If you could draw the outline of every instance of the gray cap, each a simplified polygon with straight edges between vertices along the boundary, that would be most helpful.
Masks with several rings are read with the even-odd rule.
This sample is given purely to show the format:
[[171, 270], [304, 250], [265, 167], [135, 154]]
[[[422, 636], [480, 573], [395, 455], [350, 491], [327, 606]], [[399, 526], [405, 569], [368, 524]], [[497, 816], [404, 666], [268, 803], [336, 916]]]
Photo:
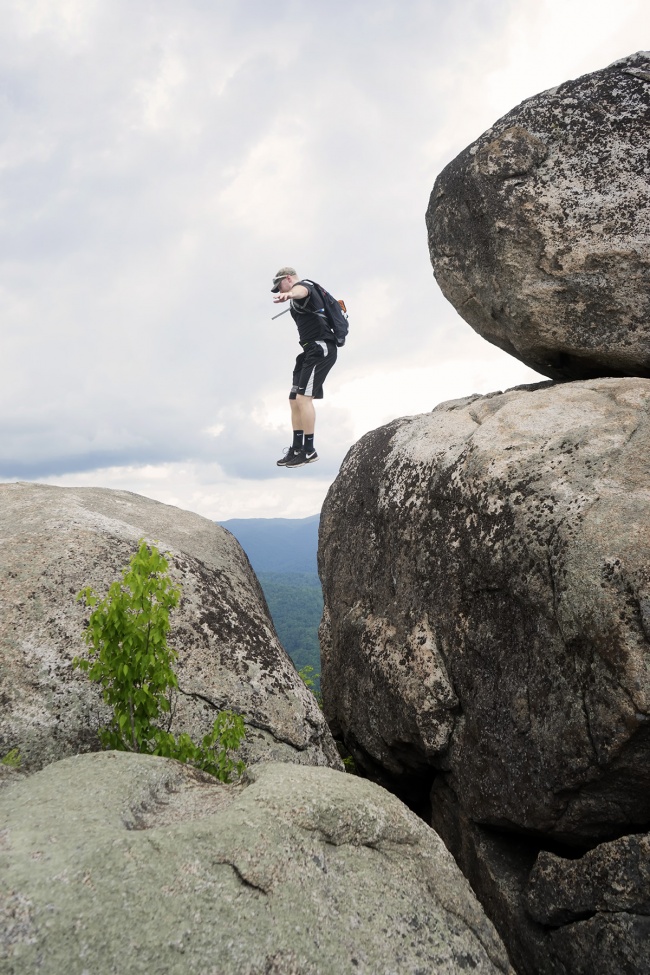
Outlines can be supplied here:
[[292, 267], [286, 266], [279, 269], [274, 276], [273, 281], [272, 293], [276, 293], [279, 292], [279, 287], [281, 280], [290, 275], [292, 276], [296, 276], [296, 270]]

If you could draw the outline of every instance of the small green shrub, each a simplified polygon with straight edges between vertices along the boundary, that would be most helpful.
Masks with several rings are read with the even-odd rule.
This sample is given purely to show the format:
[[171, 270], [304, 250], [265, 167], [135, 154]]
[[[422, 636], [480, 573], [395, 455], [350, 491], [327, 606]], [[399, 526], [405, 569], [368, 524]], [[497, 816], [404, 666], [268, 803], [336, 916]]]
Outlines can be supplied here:
[[[308, 688], [311, 690], [316, 686], [315, 681], [311, 676], [314, 670], [314, 667], [310, 665], [306, 665], [298, 670], [298, 674]], [[321, 675], [314, 675], [319, 677]]]
[[[228, 783], [233, 772], [241, 774], [245, 765], [232, 757], [246, 734], [242, 716], [227, 710], [219, 714], [210, 733], [197, 745], [186, 732], [175, 737], [169, 729], [171, 722], [171, 693], [179, 684], [172, 668], [178, 655], [168, 644], [169, 614], [180, 602], [180, 588], [174, 585], [169, 575], [167, 561], [154, 545], [150, 548], [142, 538], [138, 550], [123, 571], [122, 579], [113, 583], [102, 600], [88, 586], [76, 597], [92, 610], [84, 636], [88, 649], [88, 657], [74, 657], [73, 666], [87, 673], [89, 679], [100, 684], [104, 700], [114, 710], [111, 724], [98, 730], [104, 748], [164, 756], [191, 764]], [[167, 715], [167, 728], [160, 726]]]
[[[314, 670], [313, 666], [309, 665], [304, 665], [298, 672], [299, 677], [302, 679], [306, 686], [315, 696], [318, 706], [322, 711], [322, 693], [316, 689], [316, 680], [311, 676]], [[314, 678], [320, 678], [320, 674], [315, 674]]]
[[21, 767], [22, 759], [18, 748], [13, 748], [0, 760], [0, 764], [4, 765], [11, 768], [18, 769]]

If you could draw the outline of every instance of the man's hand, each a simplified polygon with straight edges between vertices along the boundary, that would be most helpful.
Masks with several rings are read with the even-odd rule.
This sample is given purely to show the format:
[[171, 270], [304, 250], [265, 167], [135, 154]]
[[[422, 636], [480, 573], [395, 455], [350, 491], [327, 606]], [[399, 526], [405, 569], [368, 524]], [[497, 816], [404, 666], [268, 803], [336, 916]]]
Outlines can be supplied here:
[[302, 285], [298, 284], [294, 284], [292, 288], [284, 292], [280, 291], [274, 299], [274, 303], [281, 303], [291, 299], [303, 300], [309, 293], [308, 289]]

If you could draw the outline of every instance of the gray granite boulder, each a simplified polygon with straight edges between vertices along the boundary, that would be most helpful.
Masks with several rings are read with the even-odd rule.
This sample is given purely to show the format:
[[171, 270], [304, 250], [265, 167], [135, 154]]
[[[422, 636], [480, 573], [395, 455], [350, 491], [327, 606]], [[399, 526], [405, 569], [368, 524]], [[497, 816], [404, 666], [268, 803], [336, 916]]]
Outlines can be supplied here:
[[11, 975], [76, 971], [103, 975], [163, 972], [173, 975], [335, 975], [351, 971], [373, 975], [474, 972], [479, 975], [513, 972], [502, 945], [467, 883], [437, 835], [393, 796], [369, 782], [325, 768], [269, 763], [253, 766], [242, 783], [228, 786], [167, 759], [108, 752], [69, 758], [0, 790], [0, 957]]
[[436, 278], [445, 296], [480, 335], [541, 373], [556, 379], [580, 379], [595, 376], [650, 376], [650, 158], [647, 151], [650, 126], [650, 52], [639, 52], [597, 71], [530, 98], [504, 116], [446, 167], [435, 182], [427, 213], [430, 254]]
[[97, 688], [80, 671], [71, 669], [72, 658], [86, 649], [82, 637], [88, 613], [74, 596], [88, 584], [103, 596], [136, 550], [141, 536], [171, 555], [171, 575], [182, 587], [182, 605], [173, 612], [170, 643], [179, 653], [177, 669], [180, 691], [176, 696], [172, 731], [187, 731], [197, 740], [210, 729], [217, 710], [230, 708], [244, 715], [248, 734], [241, 753], [248, 763], [262, 759], [341, 766], [334, 743], [314, 698], [306, 688], [277, 638], [260, 586], [240, 546], [229, 532], [203, 517], [126, 492], [91, 488], [60, 488], [28, 483], [0, 484], [0, 756], [19, 746], [25, 767], [32, 770], [63, 757], [99, 747], [95, 730], [108, 717]]
[[650, 483], [650, 381], [645, 379], [601, 379], [529, 388], [442, 404], [429, 414], [400, 419], [365, 436], [351, 449], [326, 499], [321, 518], [319, 556], [325, 606], [321, 637], [324, 708], [331, 726], [369, 774], [392, 788], [418, 780], [426, 791], [436, 774], [447, 780], [468, 820], [583, 845], [646, 826], [650, 818]]

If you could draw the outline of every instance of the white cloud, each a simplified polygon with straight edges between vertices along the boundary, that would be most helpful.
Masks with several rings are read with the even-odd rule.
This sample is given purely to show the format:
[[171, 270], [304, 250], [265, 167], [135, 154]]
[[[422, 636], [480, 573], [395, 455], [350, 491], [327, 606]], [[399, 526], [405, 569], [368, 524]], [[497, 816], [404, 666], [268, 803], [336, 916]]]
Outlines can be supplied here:
[[292, 237], [294, 247], [299, 247], [303, 238], [311, 233], [320, 200], [314, 200], [314, 194], [301, 198], [299, 206], [294, 201], [295, 188], [303, 184], [308, 155], [300, 118], [289, 118], [285, 123], [278, 123], [277, 129], [262, 137], [243, 160], [233, 167], [226, 177], [226, 184], [218, 199], [217, 217], [258, 241], [272, 241], [278, 225], [283, 226], [283, 233]]
[[419, 367], [390, 369], [385, 368], [348, 385], [344, 384], [339, 391], [342, 400], [349, 402], [354, 419], [353, 436], [355, 440], [365, 433], [398, 417], [431, 411], [438, 403], [477, 393], [482, 394], [526, 383], [541, 382], [544, 378], [514, 359], [497, 369], [499, 382], [495, 382], [493, 367], [489, 357], [473, 358], [468, 357]]
[[221, 521], [236, 517], [306, 517], [319, 512], [332, 479], [319, 478], [316, 464], [293, 471], [284, 471], [282, 480], [275, 479], [237, 480], [226, 477], [218, 465], [165, 463], [156, 465], [116, 466], [60, 477], [42, 477], [41, 482], [65, 487], [98, 486], [134, 492], [165, 503], [190, 510], [216, 521]]

